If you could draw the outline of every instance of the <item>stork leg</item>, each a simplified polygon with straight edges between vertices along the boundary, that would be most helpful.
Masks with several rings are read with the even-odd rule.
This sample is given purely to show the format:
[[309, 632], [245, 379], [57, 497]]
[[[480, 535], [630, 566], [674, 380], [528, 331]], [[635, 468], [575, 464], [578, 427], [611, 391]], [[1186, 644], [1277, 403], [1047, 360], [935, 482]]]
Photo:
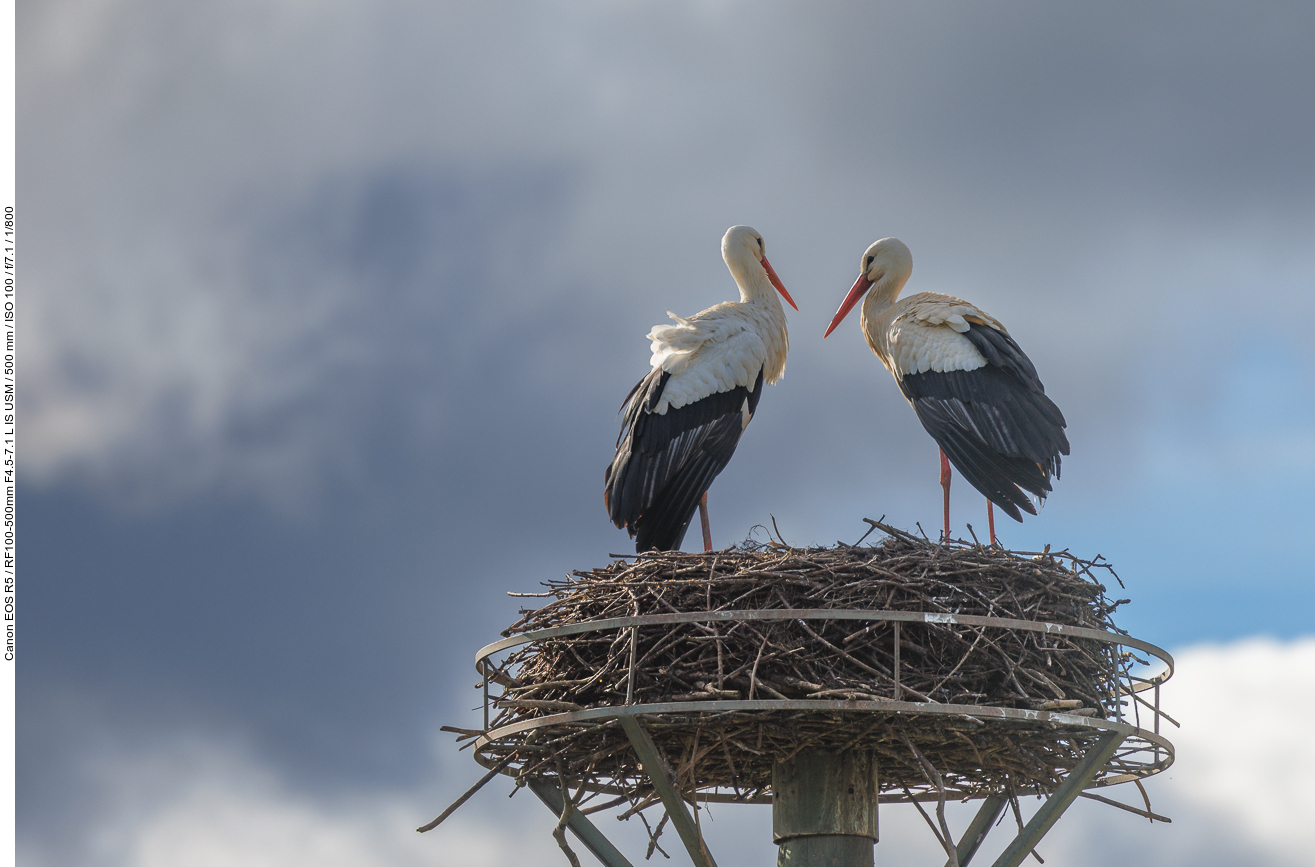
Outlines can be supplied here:
[[949, 543], [950, 537], [950, 499], [951, 469], [948, 459], [943, 450], [940, 450], [940, 462], [941, 466], [940, 477], [940, 482], [943, 489], [943, 503], [944, 527], [943, 542]]
[[713, 550], [707, 504], [707, 493], [704, 492], [699, 502], [700, 515], [705, 553]]
[[991, 546], [995, 546], [997, 543], [995, 532], [993, 508], [993, 503], [988, 497], [988, 522]]

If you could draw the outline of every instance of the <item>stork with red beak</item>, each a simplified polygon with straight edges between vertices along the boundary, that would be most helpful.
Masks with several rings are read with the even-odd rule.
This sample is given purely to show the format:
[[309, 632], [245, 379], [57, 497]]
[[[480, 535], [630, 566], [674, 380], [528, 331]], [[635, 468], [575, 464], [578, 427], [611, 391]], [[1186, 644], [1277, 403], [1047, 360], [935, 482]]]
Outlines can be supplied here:
[[774, 384], [784, 373], [788, 344], [785, 314], [776, 293], [798, 309], [766, 258], [763, 237], [749, 226], [734, 226], [722, 238], [722, 255], [740, 290], [740, 301], [721, 303], [685, 319], [668, 312], [676, 324], [655, 326], [649, 333], [652, 370], [631, 391], [623, 405], [623, 421], [615, 456], [605, 474], [605, 503], [612, 522], [635, 538], [637, 552], [678, 549], [696, 509], [703, 507], [704, 551], [712, 550], [706, 511], [706, 491], [716, 476], [727, 465], [758, 404], [764, 384]]
[[1059, 477], [1061, 456], [1070, 454], [1063, 414], [1046, 394], [1033, 363], [999, 322], [966, 301], [944, 294], [918, 293], [896, 301], [912, 270], [912, 256], [907, 246], [893, 237], [874, 242], [863, 255], [860, 274], [823, 336], [829, 335], [864, 295], [860, 321], [868, 345], [894, 377], [900, 389], [941, 451], [941, 482], [944, 493], [944, 539], [950, 539], [949, 510], [950, 463], [988, 500], [988, 521], [993, 545], [995, 541], [992, 502], [1021, 523], [1020, 510], [1036, 515], [1029, 493], [1042, 501], [1052, 489], [1050, 476]]

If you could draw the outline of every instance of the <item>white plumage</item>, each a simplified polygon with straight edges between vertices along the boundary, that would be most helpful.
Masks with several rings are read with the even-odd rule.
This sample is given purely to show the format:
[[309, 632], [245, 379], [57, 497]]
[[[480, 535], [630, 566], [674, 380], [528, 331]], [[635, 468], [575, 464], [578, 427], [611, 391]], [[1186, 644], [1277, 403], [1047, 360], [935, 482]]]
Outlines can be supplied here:
[[785, 319], [780, 303], [771, 298], [768, 304], [747, 301], [719, 304], [687, 319], [668, 313], [678, 324], [656, 326], [648, 333], [652, 348], [651, 365], [672, 375], [654, 412], [662, 414], [670, 407], [679, 408], [713, 394], [741, 386], [753, 391], [758, 374], [762, 371], [765, 384], [774, 384], [783, 375], [788, 345]]
[[615, 457], [606, 474], [605, 502], [613, 522], [637, 537], [637, 551], [678, 547], [701, 496], [730, 458], [761, 397], [761, 384], [777, 382], [784, 371], [789, 344], [785, 316], [777, 294], [794, 304], [765, 257], [765, 245], [760, 234], [745, 225], [729, 229], [722, 240], [722, 255], [740, 290], [740, 301], [718, 304], [688, 318], [669, 313], [675, 324], [654, 326], [647, 336], [652, 350], [650, 373], [633, 389], [624, 408], [625, 416]]
[[912, 271], [912, 254], [899, 239], [887, 238], [870, 245], [862, 260], [861, 273], [826, 331], [828, 336], [862, 297], [861, 326], [868, 345], [890, 372], [923, 424], [942, 449], [942, 484], [945, 490], [945, 534], [949, 535], [948, 501], [949, 473], [948, 459], [982, 494], [1020, 521], [1020, 510], [1036, 513], [1024, 490], [1042, 499], [1051, 490], [1050, 475], [1059, 476], [1060, 456], [1069, 454], [1063, 415], [1049, 399], [1033, 365], [1002, 324], [972, 304], [949, 295], [923, 292], [896, 300]]
[[[971, 328], [965, 314], [982, 321], [976, 308], [964, 304], [951, 296], [923, 293], [908, 300], [916, 303], [888, 307], [889, 317], [878, 313], [871, 322], [873, 349], [889, 370], [898, 375], [931, 371], [972, 370], [986, 365], [985, 358], [964, 335]], [[867, 335], [869, 323], [865, 321], [864, 330]]]

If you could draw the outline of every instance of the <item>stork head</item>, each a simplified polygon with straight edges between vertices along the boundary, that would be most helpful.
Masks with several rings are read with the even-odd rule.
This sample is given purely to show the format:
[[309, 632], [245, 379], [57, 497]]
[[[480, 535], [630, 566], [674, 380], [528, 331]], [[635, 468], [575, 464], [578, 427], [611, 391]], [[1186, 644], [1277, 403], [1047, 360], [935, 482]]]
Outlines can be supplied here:
[[908, 280], [912, 270], [912, 256], [908, 247], [901, 241], [895, 238], [884, 238], [870, 245], [861, 258], [860, 275], [847, 295], [825, 333], [824, 338], [830, 334], [865, 294], [874, 286], [878, 287], [878, 291], [887, 293], [893, 298]]
[[722, 240], [722, 252], [724, 260], [739, 284], [743, 288], [745, 284], [741, 277], [751, 278], [759, 267], [770, 283], [794, 309], [798, 308], [765, 256], [765, 243], [760, 233], [748, 226], [732, 226], [725, 234]]

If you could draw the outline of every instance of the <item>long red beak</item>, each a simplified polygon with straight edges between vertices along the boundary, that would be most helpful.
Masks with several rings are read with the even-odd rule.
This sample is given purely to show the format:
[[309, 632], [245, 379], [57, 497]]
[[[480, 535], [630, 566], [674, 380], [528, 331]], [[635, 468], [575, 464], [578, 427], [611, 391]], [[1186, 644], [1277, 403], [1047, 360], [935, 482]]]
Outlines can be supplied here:
[[862, 273], [859, 277], [840, 306], [835, 316], [824, 334], [824, 338], [830, 334], [870, 288], [874, 284], [867, 278], [866, 273]]
[[761, 263], [765, 270], [770, 281], [775, 288], [796, 311], [799, 309], [782, 283], [767, 259], [763, 256]]

